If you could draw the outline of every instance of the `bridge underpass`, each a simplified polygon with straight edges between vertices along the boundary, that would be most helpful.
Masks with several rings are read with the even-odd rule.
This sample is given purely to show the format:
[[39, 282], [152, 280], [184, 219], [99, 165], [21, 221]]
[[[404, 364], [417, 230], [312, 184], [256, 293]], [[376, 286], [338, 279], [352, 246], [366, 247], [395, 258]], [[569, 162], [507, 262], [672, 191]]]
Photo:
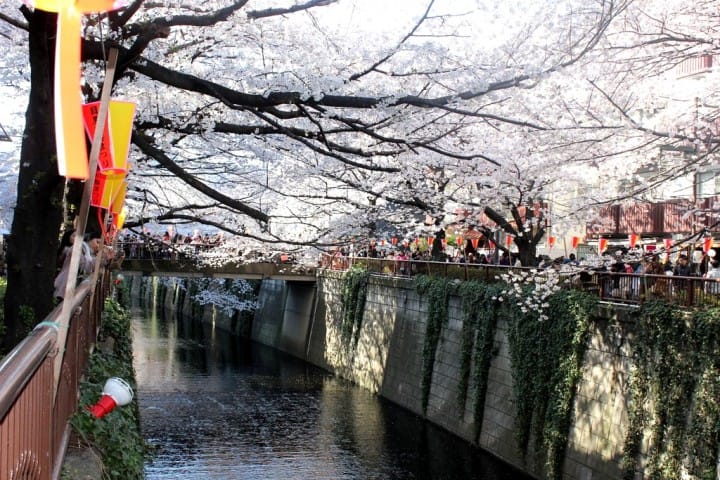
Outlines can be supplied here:
[[229, 263], [221, 266], [203, 265], [197, 263], [191, 259], [126, 259], [122, 261], [121, 272], [130, 275], [137, 274], [145, 276], [159, 276], [187, 278], [191, 277], [214, 278], [229, 278], [286, 280], [296, 282], [316, 282], [316, 268], [288, 263], [272, 263], [268, 262], [258, 263]]

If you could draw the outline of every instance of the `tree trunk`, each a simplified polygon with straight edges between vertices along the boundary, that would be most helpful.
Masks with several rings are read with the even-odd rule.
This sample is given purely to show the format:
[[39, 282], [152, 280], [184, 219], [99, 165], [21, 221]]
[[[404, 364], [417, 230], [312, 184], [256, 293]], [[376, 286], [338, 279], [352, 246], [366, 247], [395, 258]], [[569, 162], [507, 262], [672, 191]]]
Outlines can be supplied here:
[[57, 173], [53, 109], [54, 43], [56, 28], [56, 15], [36, 10], [29, 15], [29, 51], [31, 70], [31, 88], [21, 151], [17, 199], [11, 231], [7, 243], [7, 289], [5, 299], [5, 321], [7, 330], [0, 346], [5, 351], [9, 350], [52, 310], [54, 303], [52, 293], [56, 269], [59, 228], [62, 220], [62, 200], [64, 181]]
[[518, 247], [518, 257], [523, 267], [531, 267], [536, 266], [536, 259], [537, 255], [536, 250], [537, 243], [530, 241], [519, 241], [519, 243], [517, 238], [515, 241]]

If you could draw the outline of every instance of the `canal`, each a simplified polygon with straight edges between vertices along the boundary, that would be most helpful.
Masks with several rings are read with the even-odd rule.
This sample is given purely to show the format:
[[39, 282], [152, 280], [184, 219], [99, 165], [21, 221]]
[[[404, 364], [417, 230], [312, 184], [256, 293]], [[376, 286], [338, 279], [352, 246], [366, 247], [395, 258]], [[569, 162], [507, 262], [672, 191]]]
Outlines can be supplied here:
[[441, 429], [425, 422], [419, 417], [322, 370], [259, 344], [238, 340], [209, 325], [188, 320], [166, 319], [136, 311], [133, 320], [134, 350], [142, 431], [153, 453], [145, 467], [146, 479], [280, 479], [284, 480], [305, 479], [446, 479], [521, 480], [530, 478]]

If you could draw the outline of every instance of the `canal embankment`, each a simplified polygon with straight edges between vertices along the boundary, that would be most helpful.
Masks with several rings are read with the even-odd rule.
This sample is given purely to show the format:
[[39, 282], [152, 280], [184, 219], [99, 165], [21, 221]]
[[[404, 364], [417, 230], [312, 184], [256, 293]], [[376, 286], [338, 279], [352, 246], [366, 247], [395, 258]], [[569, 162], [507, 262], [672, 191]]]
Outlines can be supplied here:
[[[385, 277], [369, 277], [362, 293], [362, 309], [351, 314], [355, 327], [348, 330], [348, 281], [341, 273], [327, 272], [317, 276], [317, 283], [264, 280], [260, 288], [257, 311], [250, 331], [251, 339], [291, 354], [345, 378], [421, 416], [537, 478], [591, 479], [621, 479], [634, 470], [640, 477], [673, 462], [716, 464], [717, 447], [699, 444], [703, 438], [717, 433], [710, 425], [717, 412], [694, 417], [672, 418], [685, 405], [685, 412], [705, 407], [705, 396], [715, 387], [698, 382], [685, 384], [684, 403], [670, 397], [653, 395], [653, 387], [638, 381], [638, 352], [646, 354], [646, 362], [641, 366], [649, 382], [663, 383], [651, 372], [654, 360], [672, 354], [653, 350], [649, 342], [665, 346], [690, 338], [691, 324], [656, 312], [646, 325], [638, 320], [636, 308], [596, 304], [580, 340], [584, 348], [576, 354], [577, 367], [558, 365], [574, 374], [576, 382], [567, 387], [567, 418], [561, 418], [555, 425], [566, 425], [567, 433], [556, 452], [543, 451], [545, 439], [531, 438], [543, 435], [565, 435], [562, 431], [537, 430], [528, 426], [523, 447], [518, 442], [518, 425], [528, 421], [541, 423], [553, 414], [553, 404], [520, 418], [518, 404], [536, 408], [530, 399], [518, 397], [518, 381], [532, 382], [532, 372], [519, 372], [511, 343], [518, 340], [517, 322], [510, 317], [497, 315], [489, 342], [487, 369], [475, 368], [482, 359], [474, 356], [468, 367], [466, 316], [461, 296], [449, 293], [443, 323], [435, 332], [438, 341], [427, 347], [436, 305], [430, 295], [420, 293], [411, 280]], [[697, 444], [715, 459], [679, 458], [685, 454], [672, 454], [680, 430], [687, 444]], [[227, 317], [207, 306], [203, 313], [204, 320], [233, 332], [242, 327], [235, 317]], [[192, 309], [182, 288], [169, 288], [162, 301], [167, 308]], [[668, 390], [682, 387], [681, 371], [666, 378]], [[666, 419], [667, 434], [659, 434], [658, 423], [647, 419], [658, 414]], [[539, 343], [526, 349], [528, 357], [548, 346]], [[557, 472], [548, 473], [548, 458], [554, 455]], [[547, 375], [549, 367], [539, 362], [537, 376]], [[467, 381], [468, 373], [486, 378], [485, 382]], [[460, 388], [464, 383], [466, 401], [458, 401]], [[695, 374], [678, 363], [688, 379]], [[482, 398], [480, 416], [478, 409], [472, 398]], [[542, 341], [552, 343], [552, 338], [537, 336]], [[668, 325], [662, 332], [652, 325]], [[676, 427], [683, 422], [694, 430]], [[485, 390], [481, 396], [475, 395], [480, 387]], [[717, 348], [703, 344], [698, 349]], [[696, 363], [706, 362], [699, 355]]]

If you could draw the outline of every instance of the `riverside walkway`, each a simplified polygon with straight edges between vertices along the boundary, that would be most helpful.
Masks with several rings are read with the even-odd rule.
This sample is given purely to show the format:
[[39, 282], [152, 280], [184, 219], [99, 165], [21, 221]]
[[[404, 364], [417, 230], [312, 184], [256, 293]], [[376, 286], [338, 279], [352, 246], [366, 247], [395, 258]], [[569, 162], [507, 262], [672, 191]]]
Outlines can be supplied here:
[[[242, 278], [250, 280], [268, 279], [301, 282], [315, 282], [317, 273], [324, 271], [335, 271], [342, 272], [354, 267], [362, 268], [374, 275], [388, 276], [408, 279], [418, 275], [431, 275], [464, 281], [494, 282], [505, 276], [530, 275], [544, 275], [551, 271], [525, 267], [511, 267], [498, 265], [443, 262], [423, 260], [411, 260], [323, 255], [316, 266], [304, 265], [286, 262], [244, 262], [230, 261], [221, 265], [208, 265], [190, 257], [170, 259], [127, 259], [123, 261], [122, 271], [127, 274], [135, 274], [174, 277]], [[628, 304], [641, 304], [650, 299], [658, 298], [673, 302], [688, 308], [697, 308], [720, 303], [720, 282], [713, 278], [619, 273], [575, 266], [568, 266], [559, 271], [552, 271], [558, 275], [562, 284], [570, 287], [584, 289], [598, 296], [601, 301]]]

